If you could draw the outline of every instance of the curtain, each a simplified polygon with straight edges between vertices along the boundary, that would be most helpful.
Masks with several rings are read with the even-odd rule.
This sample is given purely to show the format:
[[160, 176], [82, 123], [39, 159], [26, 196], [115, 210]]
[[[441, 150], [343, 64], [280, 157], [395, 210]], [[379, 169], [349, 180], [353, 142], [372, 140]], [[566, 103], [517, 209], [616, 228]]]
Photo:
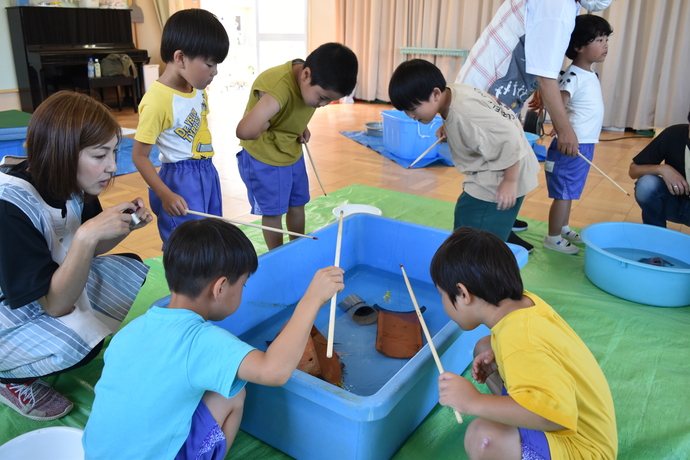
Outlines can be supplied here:
[[162, 31], [167, 20], [170, 16], [170, 9], [169, 0], [153, 0], [153, 5], [160, 28], [161, 32]]
[[[682, 75], [690, 75], [690, 0], [614, 0], [608, 9], [598, 13], [610, 22], [614, 30], [609, 42], [609, 53], [605, 62], [594, 67], [600, 76], [605, 105], [604, 126], [641, 129], [687, 122], [687, 116], [690, 109], [690, 86], [682, 83]], [[405, 58], [400, 52], [400, 47], [444, 48], [469, 50], [504, 0], [338, 0], [337, 30], [338, 40], [350, 47], [358, 56], [360, 66], [355, 98], [367, 100], [388, 100], [388, 82], [394, 70]], [[453, 82], [463, 62], [461, 57], [419, 55], [406, 58], [419, 57], [434, 62], [441, 70], [448, 81]]]

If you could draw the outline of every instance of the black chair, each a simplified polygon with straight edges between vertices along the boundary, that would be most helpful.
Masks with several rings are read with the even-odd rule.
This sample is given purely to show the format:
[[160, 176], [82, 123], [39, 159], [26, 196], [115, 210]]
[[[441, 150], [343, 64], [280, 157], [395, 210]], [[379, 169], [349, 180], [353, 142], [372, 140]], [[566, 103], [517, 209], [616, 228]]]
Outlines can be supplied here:
[[100, 77], [88, 78], [89, 84], [89, 89], [92, 94], [97, 88], [103, 101], [103, 88], [114, 87], [116, 88], [118, 107], [121, 112], [122, 109], [121, 87], [131, 87], [131, 91], [133, 100], [133, 105], [135, 113], [138, 112], [138, 80], [132, 76], [127, 77], [123, 76], [113, 76], [109, 77]]

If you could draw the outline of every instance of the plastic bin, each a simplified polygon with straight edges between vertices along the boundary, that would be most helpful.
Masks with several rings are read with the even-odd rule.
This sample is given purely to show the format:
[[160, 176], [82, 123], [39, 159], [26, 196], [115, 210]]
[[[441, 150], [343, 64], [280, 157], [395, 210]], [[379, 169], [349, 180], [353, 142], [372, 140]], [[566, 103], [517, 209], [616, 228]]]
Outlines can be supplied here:
[[20, 140], [14, 140], [0, 141], [0, 159], [4, 158], [6, 155], [21, 156], [26, 156], [25, 148], [24, 146], [25, 138]]
[[[404, 112], [396, 110], [381, 111], [383, 122], [383, 140], [384, 148], [389, 152], [403, 159], [414, 160], [436, 141], [436, 132], [442, 124], [442, 118], [438, 114], [431, 123], [425, 125], [408, 117]], [[433, 156], [437, 154], [439, 146], [437, 144], [427, 155]]]
[[[594, 285], [611, 294], [630, 301], [660, 307], [684, 307], [690, 305], [690, 236], [680, 232], [652, 225], [624, 222], [602, 222], [587, 226], [581, 230], [581, 236], [585, 246], [585, 275]], [[666, 262], [659, 266], [648, 263], [654, 257]]]
[[[335, 329], [335, 351], [340, 353], [344, 367], [343, 389], [297, 370], [283, 387], [271, 387], [248, 384], [241, 429], [297, 459], [386, 459], [391, 457], [438, 402], [437, 378], [438, 373], [428, 345], [409, 360], [387, 358], [375, 351], [376, 324], [362, 326], [354, 323], [346, 313], [338, 308]], [[470, 364], [475, 341], [490, 333], [484, 326], [465, 333], [445, 315], [439, 294], [430, 279], [429, 266], [433, 254], [451, 232], [368, 214], [354, 214], [344, 219], [340, 266], [346, 270], [344, 291], [337, 295], [338, 303], [351, 294], [357, 294], [371, 305], [376, 302], [390, 310], [409, 311], [414, 310], [398, 264], [404, 264], [419, 304], [428, 307], [423, 316], [446, 369], [460, 373]], [[216, 324], [263, 351], [290, 315], [295, 304], [304, 293], [315, 271], [333, 263], [337, 229], [336, 222], [313, 233], [319, 240], [303, 239], [293, 241], [260, 256], [258, 270], [247, 281], [241, 306], [236, 313]], [[319, 312], [314, 325], [326, 335], [330, 311], [327, 303]], [[518, 246], [510, 245], [521, 268], [527, 261], [527, 251]], [[390, 303], [383, 304], [382, 296], [390, 290]], [[447, 409], [448, 423], [456, 423], [451, 410]]]

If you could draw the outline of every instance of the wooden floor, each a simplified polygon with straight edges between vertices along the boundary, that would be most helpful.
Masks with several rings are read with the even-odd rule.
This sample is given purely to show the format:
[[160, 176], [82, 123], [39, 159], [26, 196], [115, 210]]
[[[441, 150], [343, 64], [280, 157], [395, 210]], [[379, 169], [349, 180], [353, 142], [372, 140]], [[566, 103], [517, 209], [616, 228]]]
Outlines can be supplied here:
[[[451, 202], [455, 202], [460, 193], [464, 176], [454, 167], [434, 167], [408, 170], [385, 158], [376, 152], [341, 135], [339, 131], [364, 130], [364, 123], [381, 120], [380, 111], [391, 109], [389, 105], [362, 103], [350, 104], [333, 104], [317, 110], [309, 125], [311, 133], [310, 150], [326, 190], [330, 192], [354, 184], [378, 187]], [[252, 222], [259, 217], [251, 215], [244, 185], [239, 176], [235, 156], [239, 148], [234, 133], [245, 104], [244, 96], [231, 90], [224, 93], [210, 95], [211, 107], [210, 123], [215, 152], [214, 162], [221, 176], [224, 216]], [[633, 198], [625, 195], [592, 168], [581, 199], [573, 202], [570, 225], [579, 228], [601, 221], [618, 221], [641, 222], [640, 210]], [[632, 137], [630, 133], [602, 131], [602, 140], [626, 137], [625, 139], [598, 143], [595, 152], [595, 163], [632, 195], [635, 183], [628, 177], [628, 168], [633, 156], [649, 143], [649, 139]], [[140, 196], [148, 203], [148, 194], [146, 184], [138, 173], [116, 177], [114, 185], [100, 196], [105, 207]], [[161, 243], [155, 222], [137, 231], [125, 240], [114, 252], [135, 252], [145, 259], [161, 255]], [[520, 212], [521, 216], [543, 221], [548, 221], [549, 204], [543, 171], [539, 176], [539, 187], [526, 196]], [[138, 116], [131, 108], [113, 112], [123, 127], [136, 128]], [[323, 195], [311, 167], [307, 165], [310, 181], [312, 199]], [[689, 234], [688, 228], [669, 223], [669, 227]]]

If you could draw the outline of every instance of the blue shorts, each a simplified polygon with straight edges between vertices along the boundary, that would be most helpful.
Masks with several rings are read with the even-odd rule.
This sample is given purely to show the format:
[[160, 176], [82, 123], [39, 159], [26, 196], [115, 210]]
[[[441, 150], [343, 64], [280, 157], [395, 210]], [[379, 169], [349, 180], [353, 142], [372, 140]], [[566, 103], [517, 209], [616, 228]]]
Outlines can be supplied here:
[[[548, 150], [545, 162], [544, 167], [549, 198], [564, 200], [568, 200], [579, 199], [581, 195], [585, 185], [590, 166], [586, 161], [578, 156], [572, 157], [563, 154], [557, 150], [557, 139], [554, 138]], [[579, 144], [580, 153], [592, 162], [594, 151], [594, 144]]]
[[[174, 163], [163, 163], [159, 173], [161, 179], [171, 191], [183, 197], [187, 203], [189, 209], [195, 211], [222, 216], [222, 196], [218, 173], [210, 158], [201, 160], [185, 160]], [[162, 208], [162, 200], [149, 188], [149, 200], [151, 209], [157, 217], [157, 223], [161, 239], [165, 244], [174, 230], [185, 221], [193, 219], [200, 219], [200, 216], [190, 215], [173, 217], [168, 215]]]
[[[522, 451], [522, 460], [551, 460], [550, 450], [547, 439], [544, 432], [540, 431], [521, 428], [518, 427], [521, 439]], [[502, 388], [502, 395], [509, 395], [505, 387]]]
[[175, 460], [197, 459], [206, 460], [221, 460], [225, 457], [227, 445], [225, 435], [211, 414], [203, 400], [201, 400], [192, 417], [192, 421], [189, 434], [185, 442], [176, 456]]
[[252, 157], [246, 150], [242, 149], [237, 155], [238, 166], [240, 175], [246, 187], [252, 214], [264, 216], [279, 216], [287, 213], [289, 208], [303, 206], [310, 201], [309, 184], [303, 155], [295, 164], [284, 166], [274, 166], [266, 164]]

